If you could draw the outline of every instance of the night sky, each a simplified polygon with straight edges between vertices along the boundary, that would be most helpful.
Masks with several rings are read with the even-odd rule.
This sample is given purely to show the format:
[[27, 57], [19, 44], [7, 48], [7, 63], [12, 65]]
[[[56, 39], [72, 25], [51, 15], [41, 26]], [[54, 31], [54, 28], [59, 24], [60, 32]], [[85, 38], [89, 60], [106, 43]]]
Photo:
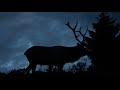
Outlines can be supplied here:
[[[65, 25], [68, 20], [71, 24], [72, 27], [76, 22], [77, 21], [79, 22], [79, 26], [77, 27], [81, 26], [82, 28], [83, 34], [86, 29], [86, 25], [87, 27], [88, 25], [89, 29], [92, 29], [92, 23], [95, 22], [96, 18], [100, 13], [101, 12], [0, 12], [0, 71], [3, 72], [7, 72], [13, 69], [15, 69], [26, 68], [28, 65], [29, 64], [26, 57], [24, 55], [25, 49], [26, 51], [29, 47], [37, 45], [38, 46], [58, 46], [56, 45], [63, 46], [74, 46], [78, 43], [77, 42], [74, 37], [73, 32]], [[87, 68], [90, 64], [91, 66], [91, 61], [86, 55], [79, 60], [77, 61], [82, 61], [87, 63]], [[115, 17], [118, 17], [118, 21], [119, 19], [120, 13], [118, 12], [108, 12]], [[68, 71], [67, 70], [67, 68], [72, 67], [70, 66], [74, 63], [68, 63], [64, 65], [64, 70]], [[43, 69], [47, 66], [43, 66], [41, 68]], [[74, 65], [76, 63], [75, 61]]]

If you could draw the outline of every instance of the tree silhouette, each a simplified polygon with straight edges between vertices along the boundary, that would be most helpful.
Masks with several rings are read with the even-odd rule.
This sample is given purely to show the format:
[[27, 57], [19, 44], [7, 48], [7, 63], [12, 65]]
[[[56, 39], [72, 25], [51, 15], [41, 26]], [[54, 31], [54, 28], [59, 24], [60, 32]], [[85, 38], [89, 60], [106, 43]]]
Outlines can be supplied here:
[[[93, 44], [92, 50], [93, 48], [93, 52], [91, 56], [91, 57], [93, 60], [93, 62], [96, 66], [97, 71], [100, 72], [114, 72], [118, 70], [118, 62], [120, 58], [118, 60], [119, 55], [117, 51], [120, 51], [120, 42], [119, 44], [120, 40], [119, 35], [116, 34], [119, 34], [120, 24], [116, 22], [116, 19], [112, 17], [107, 13], [103, 12], [104, 13], [101, 13], [97, 19], [97, 22], [96, 22], [92, 24], [93, 26], [94, 31], [89, 31], [89, 32], [91, 39], [90, 38], [88, 39], [93, 41], [92, 42], [92, 43], [89, 41], [90, 42], [89, 45]], [[97, 52], [97, 57], [96, 59], [96, 55], [93, 54], [96, 54]]]

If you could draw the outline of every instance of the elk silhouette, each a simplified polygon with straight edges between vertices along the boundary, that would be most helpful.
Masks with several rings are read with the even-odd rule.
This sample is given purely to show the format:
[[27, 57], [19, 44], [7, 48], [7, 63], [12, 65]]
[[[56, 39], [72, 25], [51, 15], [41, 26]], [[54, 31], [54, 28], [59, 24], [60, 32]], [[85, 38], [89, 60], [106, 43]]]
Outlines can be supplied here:
[[[54, 65], [58, 67], [58, 71], [62, 71], [63, 67], [64, 64], [69, 62], [73, 62], [76, 61], [81, 57], [88, 54], [89, 53], [89, 49], [85, 46], [87, 46], [85, 42], [85, 36], [88, 30], [88, 28], [84, 34], [81, 33], [81, 26], [79, 30], [79, 31], [76, 31], [76, 29], [78, 22], [76, 24], [73, 29], [72, 27], [71, 27], [69, 23], [69, 22], [66, 24], [64, 25], [67, 25], [73, 32], [76, 40], [78, 41], [77, 46], [70, 47], [62, 46], [53, 46], [49, 47], [45, 46], [34, 46], [30, 48], [25, 51], [24, 56], [25, 54], [29, 62], [29, 66], [26, 69], [26, 70], [28, 74], [31, 69], [33, 74], [34, 73], [36, 68], [37, 63], [38, 64], [43, 65], [49, 65], [49, 71], [53, 70], [52, 69], [53, 64]], [[81, 42], [78, 38], [80, 34], [81, 35], [82, 35], [83, 39]], [[79, 35], [76, 34], [76, 33], [77, 32], [79, 33]]]

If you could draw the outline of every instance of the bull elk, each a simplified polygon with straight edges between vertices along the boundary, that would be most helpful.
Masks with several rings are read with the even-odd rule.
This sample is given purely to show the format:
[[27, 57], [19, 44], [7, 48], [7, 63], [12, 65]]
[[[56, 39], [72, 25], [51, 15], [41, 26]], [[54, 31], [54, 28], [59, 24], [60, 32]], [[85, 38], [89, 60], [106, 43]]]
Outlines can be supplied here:
[[[88, 49], [84, 46], [86, 46], [85, 40], [85, 36], [88, 30], [88, 28], [84, 34], [81, 33], [81, 26], [79, 30], [79, 31], [76, 31], [76, 28], [78, 23], [77, 22], [73, 29], [72, 27], [71, 27], [69, 23], [69, 22], [66, 24], [64, 25], [66, 25], [73, 31], [75, 38], [78, 42], [76, 46], [71, 47], [61, 46], [53, 46], [49, 47], [45, 46], [34, 46], [30, 48], [25, 51], [24, 56], [25, 54], [29, 62], [29, 66], [26, 69], [28, 74], [31, 69], [33, 74], [34, 71], [35, 73], [36, 66], [37, 64], [44, 65], [49, 65], [49, 70], [51, 71], [53, 65], [57, 66], [58, 67], [58, 71], [62, 71], [63, 66], [65, 63], [72, 62], [76, 61], [81, 57], [88, 54]], [[83, 38], [83, 39], [81, 42], [78, 38], [80, 34], [81, 35]], [[79, 33], [79, 35], [76, 34], [76, 33], [77, 32]]]

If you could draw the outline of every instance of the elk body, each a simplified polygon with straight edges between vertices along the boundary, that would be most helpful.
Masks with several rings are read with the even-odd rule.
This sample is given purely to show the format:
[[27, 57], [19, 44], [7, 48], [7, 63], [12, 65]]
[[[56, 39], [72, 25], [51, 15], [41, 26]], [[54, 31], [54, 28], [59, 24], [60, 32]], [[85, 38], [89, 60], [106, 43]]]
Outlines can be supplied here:
[[[26, 51], [24, 54], [24, 56], [25, 54], [29, 62], [29, 66], [26, 69], [28, 73], [32, 68], [32, 72], [35, 72], [35, 69], [37, 64], [44, 65], [49, 65], [49, 69], [51, 72], [50, 68], [51, 70], [53, 65], [54, 65], [58, 67], [58, 71], [62, 71], [63, 66], [65, 63], [77, 61], [79, 58], [87, 54], [88, 53], [88, 49], [83, 46], [85, 46], [84, 39], [82, 42], [79, 40], [77, 34], [76, 36], [76, 31], [75, 31], [77, 24], [76, 24], [74, 28], [71, 28], [69, 24], [69, 21], [66, 25], [72, 30], [74, 34], [77, 41], [78, 41], [77, 45], [72, 47], [58, 46], [47, 47], [43, 46], [34, 46], [30, 48], [27, 50]], [[83, 40], [86, 33], [83, 35], [80, 31], [79, 29], [79, 33], [83, 36]]]

